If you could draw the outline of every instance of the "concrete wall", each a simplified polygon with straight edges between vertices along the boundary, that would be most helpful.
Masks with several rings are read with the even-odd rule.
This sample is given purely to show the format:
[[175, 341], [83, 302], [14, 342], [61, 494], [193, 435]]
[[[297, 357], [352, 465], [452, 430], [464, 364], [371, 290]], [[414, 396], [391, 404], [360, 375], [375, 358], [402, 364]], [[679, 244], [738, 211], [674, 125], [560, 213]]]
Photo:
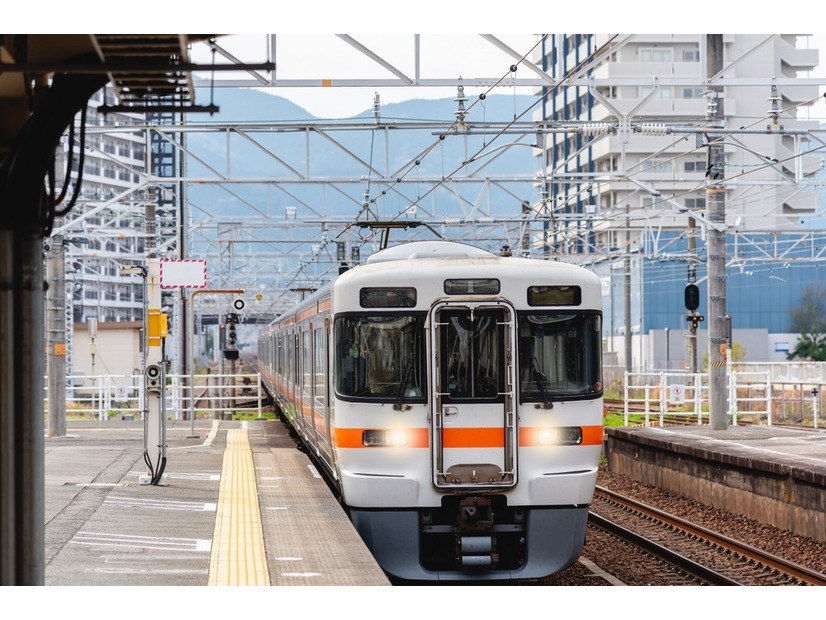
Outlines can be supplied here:
[[[607, 427], [605, 452], [610, 470], [634, 480], [693, 499], [707, 505], [738, 514], [805, 536], [826, 542], [826, 473], [795, 467], [793, 457], [789, 463], [755, 458], [746, 452], [738, 452], [735, 430], [726, 431], [731, 442], [719, 442], [717, 452], [687, 442], [677, 443], [653, 438], [649, 429]], [[771, 435], [772, 429], [751, 429]]]
[[74, 375], [84, 374], [88, 376], [95, 375], [126, 375], [141, 374], [141, 322], [98, 323], [94, 346], [96, 352], [93, 361], [90, 336], [87, 323], [74, 323], [72, 358], [73, 366], [70, 372]]

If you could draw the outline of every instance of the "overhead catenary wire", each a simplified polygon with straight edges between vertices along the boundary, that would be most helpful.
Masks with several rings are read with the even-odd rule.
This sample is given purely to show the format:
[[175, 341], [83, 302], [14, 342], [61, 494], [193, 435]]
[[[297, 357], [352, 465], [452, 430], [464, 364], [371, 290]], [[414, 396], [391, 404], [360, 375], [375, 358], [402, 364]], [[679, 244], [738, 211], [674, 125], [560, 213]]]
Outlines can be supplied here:
[[[399, 213], [391, 217], [392, 221], [400, 219], [410, 207], [420, 205], [425, 198], [447, 182], [465, 166], [485, 153], [490, 152], [491, 144], [505, 133], [507, 127], [498, 132], [490, 141], [484, 139], [483, 147], [442, 175], [443, 179], [434, 183], [430, 188], [423, 192], [418, 192], [416, 198], [403, 206]], [[514, 121], [524, 116], [565, 81], [567, 77], [575, 74], [603, 50], [610, 46], [611, 40], [592, 52], [574, 68], [567, 72], [565, 78], [561, 79], [536, 98], [537, 99], [520, 114], [514, 113]], [[415, 161], [399, 174], [396, 185], [409, 175], [418, 172], [424, 158], [430, 156], [435, 149], [448, 135], [457, 135], [458, 119], [456, 119], [447, 131], [432, 142]], [[807, 151], [795, 154], [781, 161], [769, 161], [752, 165], [747, 170], [726, 179], [726, 184], [733, 184], [747, 173], [756, 173], [768, 166], [777, 166], [801, 156], [821, 151], [822, 146]], [[672, 193], [668, 198], [653, 196], [652, 207], [663, 208], [674, 206], [669, 204], [668, 199], [673, 200], [699, 192], [706, 188], [707, 182], [702, 180], [692, 187], [680, 192]], [[579, 129], [571, 129], [589, 137], [596, 137], [614, 130], [616, 123], [579, 123]], [[475, 105], [484, 105], [485, 96], [515, 70], [516, 65], [511, 65], [506, 73], [467, 107], [465, 113], [469, 112]], [[662, 123], [640, 124], [641, 131], [668, 134], [668, 127]], [[703, 144], [686, 150], [683, 154], [673, 154], [668, 159], [675, 160], [694, 152], [700, 152], [709, 145]], [[394, 184], [392, 184], [368, 199], [372, 204], [386, 196]], [[362, 210], [350, 224], [344, 226], [337, 239], [359, 224], [358, 223]], [[818, 99], [814, 98], [807, 101], [797, 103], [781, 111], [781, 115]], [[372, 231], [368, 235], [360, 238], [362, 245], [368, 244], [375, 238], [376, 232]], [[747, 128], [755, 126], [772, 117], [763, 117], [753, 121]], [[628, 172], [627, 178], [631, 178], [644, 173], [642, 169]], [[541, 42], [542, 38], [521, 58], [526, 59]], [[611, 181], [594, 181], [594, 187]]]

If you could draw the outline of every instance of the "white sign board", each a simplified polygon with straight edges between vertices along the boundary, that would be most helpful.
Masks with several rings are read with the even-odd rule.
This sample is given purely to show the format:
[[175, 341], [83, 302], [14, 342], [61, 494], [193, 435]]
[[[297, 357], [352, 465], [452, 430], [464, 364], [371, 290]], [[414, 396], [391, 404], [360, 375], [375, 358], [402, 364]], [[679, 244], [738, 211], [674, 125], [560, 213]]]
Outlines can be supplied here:
[[160, 263], [160, 284], [161, 288], [205, 288], [207, 284], [207, 266], [205, 260], [162, 260]]
[[115, 385], [114, 388], [114, 401], [124, 401], [128, 400], [128, 394], [129, 388], [125, 385]]
[[670, 386], [670, 404], [685, 404], [685, 386], [680, 384]]

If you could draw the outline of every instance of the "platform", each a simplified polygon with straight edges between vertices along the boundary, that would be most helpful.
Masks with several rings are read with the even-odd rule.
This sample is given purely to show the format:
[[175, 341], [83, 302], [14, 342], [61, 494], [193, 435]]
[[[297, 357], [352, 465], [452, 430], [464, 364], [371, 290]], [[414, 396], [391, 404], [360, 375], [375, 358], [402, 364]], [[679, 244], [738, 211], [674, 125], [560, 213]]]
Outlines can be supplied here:
[[67, 435], [45, 439], [45, 585], [50, 586], [161, 586], [253, 585], [294, 586], [391, 585], [308, 457], [297, 449], [282, 422], [260, 419], [247, 422], [207, 420], [192, 422], [172, 421], [167, 424], [167, 458], [163, 485], [141, 484], [148, 469], [143, 460], [143, 422], [115, 420], [67, 422]]
[[739, 514], [802, 535], [826, 542], [826, 433], [771, 426], [751, 426], [730, 426], [724, 430], [713, 430], [707, 427], [606, 427], [605, 452], [610, 470], [641, 482], [680, 494], [711, 506]]

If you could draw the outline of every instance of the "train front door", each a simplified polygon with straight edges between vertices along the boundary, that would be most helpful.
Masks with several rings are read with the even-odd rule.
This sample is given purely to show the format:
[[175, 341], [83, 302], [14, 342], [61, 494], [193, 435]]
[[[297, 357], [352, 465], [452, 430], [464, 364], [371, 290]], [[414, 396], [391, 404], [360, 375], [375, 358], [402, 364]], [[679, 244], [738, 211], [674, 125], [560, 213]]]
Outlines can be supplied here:
[[430, 319], [430, 334], [434, 361], [431, 385], [433, 389], [431, 427], [434, 484], [441, 488], [498, 488], [516, 485], [516, 433], [514, 381], [515, 335], [515, 312], [510, 306], [500, 303], [445, 302], [432, 307]]

